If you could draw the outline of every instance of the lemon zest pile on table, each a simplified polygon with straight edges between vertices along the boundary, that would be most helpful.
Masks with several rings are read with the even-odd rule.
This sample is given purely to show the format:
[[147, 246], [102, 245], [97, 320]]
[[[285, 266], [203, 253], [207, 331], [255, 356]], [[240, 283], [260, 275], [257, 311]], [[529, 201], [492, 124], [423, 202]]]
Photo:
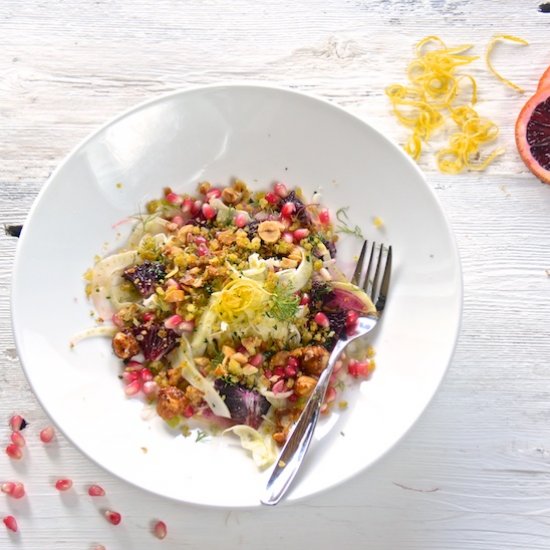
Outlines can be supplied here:
[[[441, 172], [451, 174], [459, 173], [466, 169], [471, 170], [483, 170], [498, 156], [504, 152], [503, 148], [495, 148], [482, 159], [480, 148], [496, 139], [499, 131], [498, 126], [490, 120], [480, 117], [474, 107], [477, 102], [477, 83], [473, 76], [466, 74], [456, 74], [459, 68], [476, 60], [477, 56], [466, 54], [474, 46], [469, 44], [449, 48], [438, 36], [427, 36], [418, 42], [415, 48], [416, 56], [409, 64], [407, 71], [410, 85], [392, 84], [385, 89], [392, 105], [392, 111], [401, 124], [412, 129], [412, 133], [403, 148], [415, 161], [420, 158], [424, 143], [428, 142], [433, 133], [451, 120], [459, 129], [450, 135], [448, 145], [436, 153], [437, 166]], [[500, 35], [493, 38], [493, 42], [502, 38], [521, 42], [521, 40], [507, 35]], [[465, 91], [464, 83], [470, 89], [468, 101], [464, 96]], [[502, 78], [490, 65], [491, 70], [497, 77]], [[492, 49], [491, 43], [487, 57]]]

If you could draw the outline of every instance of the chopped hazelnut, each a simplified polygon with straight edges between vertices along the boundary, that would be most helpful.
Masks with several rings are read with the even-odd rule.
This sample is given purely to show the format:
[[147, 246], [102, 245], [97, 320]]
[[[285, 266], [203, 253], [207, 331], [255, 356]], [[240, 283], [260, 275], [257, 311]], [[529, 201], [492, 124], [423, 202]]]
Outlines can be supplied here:
[[258, 227], [258, 234], [263, 241], [267, 243], [274, 243], [278, 241], [281, 236], [281, 232], [284, 227], [280, 222], [273, 220], [268, 220], [260, 223]]
[[313, 391], [317, 383], [315, 379], [308, 376], [299, 376], [294, 386], [294, 390], [297, 395], [301, 397], [309, 396]]
[[117, 332], [113, 338], [112, 343], [113, 350], [116, 356], [124, 360], [132, 357], [138, 354], [140, 350], [139, 345], [136, 339], [132, 334], [125, 332]]

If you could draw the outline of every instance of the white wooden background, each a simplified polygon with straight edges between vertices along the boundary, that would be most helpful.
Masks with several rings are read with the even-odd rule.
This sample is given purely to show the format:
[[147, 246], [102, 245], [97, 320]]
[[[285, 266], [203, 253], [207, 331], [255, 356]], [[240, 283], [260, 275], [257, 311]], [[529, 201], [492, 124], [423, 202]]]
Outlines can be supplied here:
[[[526, 99], [490, 77], [481, 59], [470, 68], [480, 84], [479, 110], [500, 124], [506, 155], [483, 174], [440, 176], [428, 154], [421, 164], [455, 230], [463, 262], [465, 290], [463, 326], [454, 360], [438, 395], [413, 431], [383, 460], [352, 482], [300, 504], [253, 511], [223, 511], [182, 505], [157, 498], [118, 481], [85, 458], [61, 437], [48, 453], [37, 439], [37, 431], [49, 421], [35, 400], [19, 366], [10, 327], [10, 278], [17, 239], [0, 236], [0, 442], [8, 439], [7, 419], [15, 411], [29, 419], [27, 459], [15, 465], [0, 452], [0, 478], [16, 478], [25, 482], [29, 496], [17, 502], [0, 494], [0, 517], [10, 512], [19, 518], [20, 534], [14, 535], [0, 526], [0, 548], [37, 549], [90, 549], [99, 542], [108, 549], [215, 548], [360, 548], [418, 550], [550, 549], [550, 189], [529, 174], [517, 156], [513, 140], [513, 120]], [[480, 55], [493, 33], [517, 34], [529, 40], [530, 47], [503, 45], [495, 51], [495, 64], [530, 92], [550, 59], [550, 15], [538, 12], [538, 0], [277, 0], [219, 0], [83, 1], [2, 0], [0, 7], [0, 223], [22, 223], [35, 196], [56, 165], [86, 135], [119, 111], [158, 94], [192, 85], [238, 79], [260, 79], [314, 92], [350, 109], [398, 142], [406, 135], [391, 116], [383, 92], [385, 85], [402, 79], [414, 42], [428, 34], [438, 34], [450, 44], [474, 42]], [[105, 486], [110, 506], [124, 515], [119, 527], [109, 525], [84, 490], [91, 481]], [[73, 477], [76, 490], [60, 496], [51, 486], [52, 478]], [[162, 542], [150, 535], [150, 522], [159, 517], [168, 524], [169, 536]]]

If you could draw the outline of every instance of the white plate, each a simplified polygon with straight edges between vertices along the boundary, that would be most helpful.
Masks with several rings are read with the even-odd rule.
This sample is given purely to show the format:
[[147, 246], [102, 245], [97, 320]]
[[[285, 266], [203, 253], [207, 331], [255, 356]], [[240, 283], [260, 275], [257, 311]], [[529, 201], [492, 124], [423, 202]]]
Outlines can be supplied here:
[[[142, 420], [143, 404], [137, 399], [125, 399], [118, 375], [120, 367], [106, 339], [87, 340], [72, 350], [68, 347], [72, 335], [91, 325], [90, 305], [85, 299], [82, 275], [98, 255], [121, 243], [113, 224], [144, 207], [146, 200], [160, 196], [164, 185], [179, 191], [194, 190], [197, 181], [208, 180], [225, 184], [236, 175], [256, 188], [264, 188], [277, 179], [303, 188], [307, 195], [322, 187], [323, 201], [333, 210], [349, 205], [349, 218], [360, 226], [367, 237], [393, 244], [395, 256], [391, 295], [382, 324], [372, 339], [377, 351], [377, 369], [371, 379], [347, 391], [348, 409], [334, 414], [318, 427], [310, 452], [288, 500], [303, 498], [343, 482], [372, 464], [394, 445], [416, 421], [436, 391], [450, 361], [459, 329], [462, 299], [461, 271], [455, 241], [435, 198], [416, 166], [394, 145], [362, 121], [331, 103], [292, 91], [256, 85], [230, 85], [193, 89], [168, 95], [139, 106], [108, 123], [75, 149], [54, 173], [33, 205], [19, 242], [12, 289], [13, 324], [18, 351], [29, 381], [41, 404], [64, 434], [87, 456], [117, 476], [154, 493], [190, 503], [232, 507], [258, 505], [268, 474], [259, 472], [233, 438], [213, 438], [197, 442], [169, 430], [159, 418]], [[348, 242], [340, 257], [349, 262], [361, 243]], [[378, 215], [385, 223], [382, 231], [375, 228], [371, 219]]]

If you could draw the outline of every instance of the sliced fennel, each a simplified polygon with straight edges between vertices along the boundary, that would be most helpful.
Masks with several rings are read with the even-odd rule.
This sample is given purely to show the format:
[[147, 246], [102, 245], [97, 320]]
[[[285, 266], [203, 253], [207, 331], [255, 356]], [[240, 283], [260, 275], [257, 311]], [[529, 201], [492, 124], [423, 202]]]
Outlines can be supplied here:
[[124, 305], [124, 303], [117, 303], [115, 308], [111, 300], [113, 286], [119, 283], [120, 273], [135, 263], [138, 257], [138, 253], [133, 250], [112, 255], [105, 258], [96, 264], [92, 270], [91, 289], [91, 296], [94, 306], [100, 317], [106, 320], [111, 318], [114, 313]]
[[237, 210], [233, 208], [226, 205], [221, 199], [213, 197], [209, 201], [210, 205], [214, 207], [217, 211], [217, 215], [216, 219], [220, 222], [225, 224], [230, 223], [235, 215], [239, 214], [245, 218], [247, 224], [251, 219], [249, 213], [243, 210]]
[[183, 337], [182, 343], [175, 351], [171, 361], [174, 367], [180, 369], [182, 377], [191, 385], [203, 392], [205, 401], [215, 415], [226, 418], [231, 418], [231, 415], [223, 399], [215, 389], [211, 381], [204, 377], [198, 370], [195, 365], [191, 354], [186, 352], [184, 348], [188, 346], [187, 342]]
[[154, 236], [160, 234], [164, 234], [168, 233], [168, 227], [170, 223], [169, 221], [162, 218], [158, 215], [154, 215], [150, 216], [138, 216], [138, 222], [134, 228], [128, 239], [126, 246], [130, 249], [134, 249], [138, 247], [140, 242], [144, 236]]
[[194, 355], [199, 356], [203, 355], [208, 345], [213, 343], [216, 327], [220, 328], [218, 318], [216, 313], [213, 309], [213, 306], [217, 298], [212, 294], [206, 309], [202, 315], [194, 333], [191, 343], [191, 348]]
[[301, 290], [308, 282], [312, 276], [313, 266], [309, 255], [306, 255], [305, 251], [301, 248], [302, 259], [299, 266], [296, 268], [287, 269], [277, 272], [276, 275], [280, 283], [285, 285], [292, 289], [295, 292]]
[[100, 326], [92, 327], [88, 329], [82, 331], [74, 335], [70, 342], [70, 346], [73, 347], [79, 342], [85, 339], [99, 336], [106, 337], [111, 337], [115, 335], [118, 330], [115, 326], [110, 325], [108, 326]]
[[277, 451], [276, 446], [271, 436], [262, 434], [253, 428], [247, 425], [237, 425], [224, 430], [223, 435], [229, 432], [235, 433], [240, 439], [241, 446], [252, 453], [252, 457], [255, 463], [259, 468], [264, 469], [270, 466], [275, 460], [277, 456]]

